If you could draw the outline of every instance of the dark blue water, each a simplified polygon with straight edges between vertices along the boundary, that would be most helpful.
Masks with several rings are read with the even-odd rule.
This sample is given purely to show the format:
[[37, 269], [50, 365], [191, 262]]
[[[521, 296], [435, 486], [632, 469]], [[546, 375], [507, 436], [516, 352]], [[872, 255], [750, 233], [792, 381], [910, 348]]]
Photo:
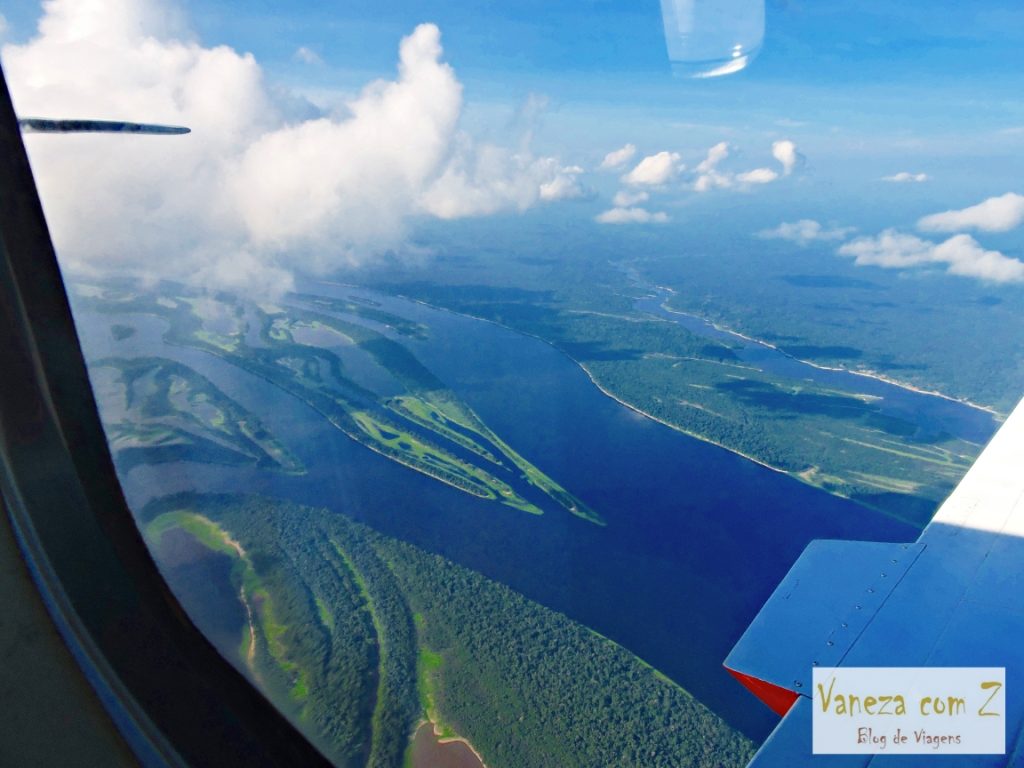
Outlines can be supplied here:
[[999, 425], [991, 413], [954, 400], [908, 389], [881, 380], [847, 371], [822, 368], [797, 359], [781, 350], [716, 327], [702, 318], [666, 308], [665, 303], [672, 293], [665, 288], [654, 288], [651, 296], [639, 299], [634, 303], [637, 309], [675, 322], [694, 334], [729, 344], [740, 362], [781, 377], [809, 381], [845, 393], [870, 396], [874, 407], [884, 414], [905, 420], [920, 427], [924, 434], [948, 433], [953, 436], [982, 445], [990, 439]]
[[[307, 476], [291, 477], [275, 472], [186, 463], [135, 468], [122, 478], [131, 504], [137, 509], [152, 497], [179, 490], [262, 493], [341, 511], [378, 529], [481, 572], [619, 642], [676, 681], [753, 738], [762, 738], [777, 720], [721, 668], [722, 660], [805, 545], [815, 537], [912, 541], [918, 530], [865, 508], [827, 494], [646, 419], [601, 394], [574, 363], [545, 343], [490, 324], [368, 291], [318, 285], [319, 293], [341, 297], [355, 295], [379, 302], [385, 310], [429, 325], [430, 338], [416, 342], [403, 339], [428, 367], [459, 394], [509, 444], [601, 514], [608, 524], [599, 528], [551, 504], [541, 518], [469, 496], [397, 464], [353, 442], [296, 399], [210, 354], [162, 344], [163, 322], [152, 317], [79, 315], [88, 358], [114, 354], [159, 354], [192, 366], [253, 412], [310, 468]], [[137, 335], [115, 343], [106, 327], [113, 321], [137, 326]]]

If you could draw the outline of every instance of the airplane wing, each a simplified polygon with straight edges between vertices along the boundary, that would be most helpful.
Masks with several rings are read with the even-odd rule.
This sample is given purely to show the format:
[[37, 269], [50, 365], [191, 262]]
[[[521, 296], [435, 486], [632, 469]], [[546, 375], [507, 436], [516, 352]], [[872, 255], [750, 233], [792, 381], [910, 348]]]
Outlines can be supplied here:
[[[902, 544], [848, 541], [817, 541], [810, 543], [725, 660], [725, 667], [783, 719], [749, 764], [757, 768], [775, 768], [934, 765], [950, 768], [1024, 767], [1024, 595], [1024, 404], [1022, 400], [916, 542]], [[1006, 667], [1006, 755], [945, 755], [939, 759], [889, 755], [811, 755], [812, 673], [813, 667]]]
[[18, 124], [23, 133], [128, 133], [177, 135], [191, 133], [188, 127], [103, 120], [61, 119], [33, 118], [18, 118]]

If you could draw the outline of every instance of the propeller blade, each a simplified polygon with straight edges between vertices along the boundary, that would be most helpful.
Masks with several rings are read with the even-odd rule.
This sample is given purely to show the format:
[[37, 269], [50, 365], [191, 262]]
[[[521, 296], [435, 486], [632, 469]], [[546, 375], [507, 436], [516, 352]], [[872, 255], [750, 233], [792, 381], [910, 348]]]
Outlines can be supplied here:
[[28, 133], [121, 133], [166, 134], [178, 135], [190, 133], [190, 129], [186, 127], [118, 121], [71, 119], [18, 118], [18, 124], [22, 131]]

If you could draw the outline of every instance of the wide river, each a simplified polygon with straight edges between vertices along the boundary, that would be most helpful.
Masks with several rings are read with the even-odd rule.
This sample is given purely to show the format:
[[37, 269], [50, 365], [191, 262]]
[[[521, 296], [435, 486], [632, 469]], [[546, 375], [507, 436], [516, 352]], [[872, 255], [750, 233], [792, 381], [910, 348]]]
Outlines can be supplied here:
[[[111, 355], [162, 355], [192, 366], [259, 417], [310, 468], [307, 476], [189, 463], [137, 467], [122, 477], [130, 503], [137, 508], [151, 498], [171, 491], [255, 492], [333, 509], [489, 576], [619, 642], [676, 681], [752, 738], [762, 739], [778, 720], [724, 671], [722, 660], [800, 552], [814, 538], [835, 538], [910, 541], [919, 531], [868, 509], [830, 495], [645, 418], [602, 394], [573, 361], [543, 342], [491, 324], [367, 290], [321, 284], [303, 287], [322, 294], [378, 301], [385, 310], [429, 325], [430, 339], [406, 343], [428, 367], [467, 401], [504, 440], [600, 513], [608, 526], [594, 526], [555, 507], [540, 517], [474, 498], [401, 466], [355, 443], [303, 404], [274, 386], [206, 353], [162, 344], [163, 322], [153, 317], [78, 314], [88, 359]], [[111, 322], [131, 322], [139, 333], [116, 343], [108, 329]]]

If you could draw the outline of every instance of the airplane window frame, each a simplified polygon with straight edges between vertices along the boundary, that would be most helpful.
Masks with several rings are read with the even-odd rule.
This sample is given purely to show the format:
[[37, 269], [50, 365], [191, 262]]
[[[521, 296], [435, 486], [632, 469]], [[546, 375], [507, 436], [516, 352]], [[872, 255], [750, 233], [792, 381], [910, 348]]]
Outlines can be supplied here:
[[331, 763], [212, 647], [191, 621], [158, 572], [125, 502], [107, 445], [61, 275], [4, 76], [0, 68], [0, 371], [0, 495], [33, 578], [61, 635], [139, 761], [146, 766], [327, 766]]

